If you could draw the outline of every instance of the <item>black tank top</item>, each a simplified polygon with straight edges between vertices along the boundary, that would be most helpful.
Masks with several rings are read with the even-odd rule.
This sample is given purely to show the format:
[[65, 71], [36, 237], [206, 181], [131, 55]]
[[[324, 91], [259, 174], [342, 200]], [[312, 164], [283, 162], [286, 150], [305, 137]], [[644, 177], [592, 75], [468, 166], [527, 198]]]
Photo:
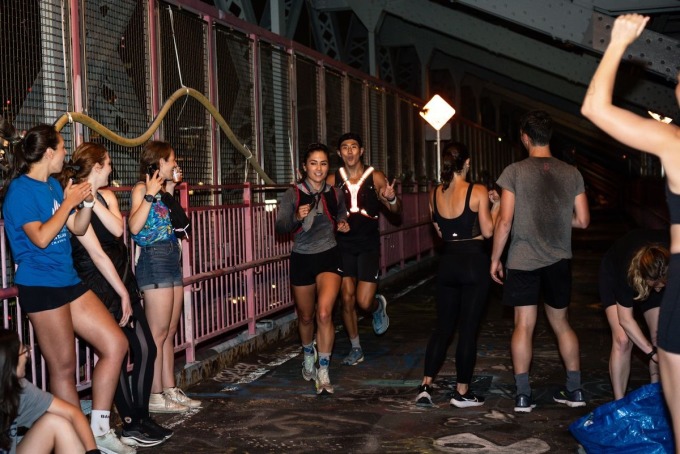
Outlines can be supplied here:
[[[119, 296], [96, 267], [85, 248], [76, 237], [72, 234], [71, 243], [74, 266], [80, 278], [86, 286], [94, 292], [118, 321], [122, 315]], [[126, 287], [132, 304], [138, 303], [141, 299], [138, 287], [130, 266], [130, 256], [128, 250], [122, 238], [118, 238], [111, 234], [94, 212], [91, 215], [91, 225], [100, 243], [103, 250], [109, 257]], [[101, 195], [97, 192], [97, 202], [109, 207]]]
[[433, 195], [433, 218], [439, 227], [444, 241], [465, 240], [474, 238], [480, 235], [480, 231], [478, 219], [478, 214], [471, 210], [469, 205], [474, 184], [470, 183], [468, 188], [465, 200], [464, 209], [461, 215], [452, 219], [442, 217], [437, 209], [437, 203], [436, 190], [442, 186], [437, 187]]
[[666, 188], [667, 204], [669, 209], [670, 219], [671, 224], [680, 224], [680, 195], [672, 193], [666, 184]]

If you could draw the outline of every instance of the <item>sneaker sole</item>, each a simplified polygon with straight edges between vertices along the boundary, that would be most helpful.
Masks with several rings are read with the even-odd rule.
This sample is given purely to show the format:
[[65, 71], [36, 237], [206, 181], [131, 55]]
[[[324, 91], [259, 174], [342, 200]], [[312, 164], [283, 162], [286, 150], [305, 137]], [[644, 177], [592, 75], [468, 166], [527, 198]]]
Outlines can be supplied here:
[[383, 302], [383, 308], [384, 318], [383, 316], [384, 324], [384, 328], [380, 331], [375, 328], [373, 325], [374, 333], [379, 336], [383, 334], [388, 330], [389, 326], [389, 317], [386, 312], [387, 302], [386, 298], [384, 296], [377, 294], [376, 298], [380, 297], [382, 302]]
[[586, 402], [574, 402], [566, 400], [561, 399], [557, 399], [553, 397], [553, 400], [558, 403], [560, 403], [566, 405], [571, 408], [574, 408], [586, 406]]
[[[118, 454], [118, 451], [116, 451], [101, 447], [102, 446], [97, 445], [97, 449], [103, 454]], [[132, 449], [127, 445], [123, 445], [126, 447]]]
[[324, 396], [326, 396], [333, 395], [334, 391], [325, 388], [321, 388], [323, 389], [317, 390], [317, 395]]
[[529, 413], [537, 406], [534, 404], [530, 405], [532, 406], [526, 407], [514, 407], [514, 412], [525, 413]]
[[425, 408], [430, 408], [434, 407], [434, 404], [432, 402], [426, 401], [421, 402], [417, 400], [415, 405], [418, 407]]
[[459, 401], [455, 399], [451, 399], [450, 404], [452, 406], [459, 408], [479, 407], [484, 405], [484, 402], [470, 401]]
[[121, 442], [128, 446], [135, 447], [150, 447], [158, 445], [162, 443], [168, 439], [165, 438], [161, 440], [147, 441], [141, 441], [134, 437], [122, 436], [120, 438]]
[[166, 408], [158, 409], [160, 408], [154, 409], [150, 407], [149, 409], [149, 413], [168, 414], [179, 414], [188, 412], [190, 410], [188, 406], [183, 409], [171, 410]]

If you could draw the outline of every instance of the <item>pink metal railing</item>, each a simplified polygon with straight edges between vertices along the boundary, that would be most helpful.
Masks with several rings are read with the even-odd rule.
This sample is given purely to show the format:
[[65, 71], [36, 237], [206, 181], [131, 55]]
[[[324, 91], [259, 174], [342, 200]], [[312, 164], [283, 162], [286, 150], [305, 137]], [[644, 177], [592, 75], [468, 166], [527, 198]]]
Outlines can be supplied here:
[[[238, 186], [191, 186], [182, 183], [179, 188], [181, 202], [190, 215], [193, 231], [188, 241], [183, 241], [183, 266], [185, 304], [175, 344], [176, 352], [185, 352], [187, 362], [194, 362], [196, 348], [202, 343], [228, 336], [240, 328], [247, 328], [251, 334], [255, 333], [257, 321], [294, 306], [289, 281], [289, 255], [292, 244], [289, 238], [276, 235], [274, 231], [276, 212], [275, 196], [287, 187], [255, 187], [249, 184]], [[405, 192], [400, 194], [403, 202], [403, 213], [398, 223], [392, 224], [384, 217], [380, 220], [382, 253], [381, 268], [385, 272], [394, 265], [402, 266], [408, 260], [419, 260], [432, 252], [433, 243], [426, 192]], [[6, 267], [8, 249], [5, 245], [4, 222], [0, 220], [0, 253], [3, 265], [3, 286], [0, 290], [3, 312], [3, 326], [16, 329], [25, 341], [36, 347], [32, 329], [21, 312], [15, 287], [8, 285], [9, 277]], [[190, 197], [226, 192], [243, 192], [242, 203], [192, 207], [188, 206]], [[79, 390], [91, 386], [92, 355], [87, 350], [85, 357], [78, 357], [77, 384]], [[46, 367], [41, 356], [37, 354], [32, 357], [31, 369], [34, 382], [46, 389]], [[118, 193], [130, 188], [114, 188]], [[265, 193], [271, 198], [267, 202]]]

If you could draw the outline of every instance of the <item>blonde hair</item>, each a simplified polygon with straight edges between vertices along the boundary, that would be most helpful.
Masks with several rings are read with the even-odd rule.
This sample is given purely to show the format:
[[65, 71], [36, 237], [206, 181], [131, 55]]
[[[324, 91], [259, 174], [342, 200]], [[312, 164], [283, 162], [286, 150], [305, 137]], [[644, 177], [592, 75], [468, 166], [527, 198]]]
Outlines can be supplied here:
[[645, 300], [649, 297], [651, 287], [646, 281], [662, 281], [665, 283], [666, 279], [670, 254], [668, 250], [663, 246], [655, 244], [644, 246], [637, 250], [631, 261], [628, 270], [628, 280], [630, 285], [637, 294], [634, 298], [635, 302]]

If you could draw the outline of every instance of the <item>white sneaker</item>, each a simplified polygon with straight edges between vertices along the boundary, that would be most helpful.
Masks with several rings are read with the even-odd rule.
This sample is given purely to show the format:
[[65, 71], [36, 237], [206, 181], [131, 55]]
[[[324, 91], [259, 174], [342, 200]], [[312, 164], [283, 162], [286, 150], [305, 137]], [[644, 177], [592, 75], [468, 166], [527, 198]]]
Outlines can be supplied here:
[[168, 398], [162, 393], [151, 393], [149, 403], [149, 412], [154, 413], [183, 413], [189, 410], [189, 407], [188, 407]]
[[310, 355], [303, 352], [302, 375], [304, 380], [309, 381], [316, 378], [316, 369], [315, 365], [318, 357], [318, 354], [315, 346], [313, 344], [313, 354]]
[[96, 447], [104, 454], [136, 454], [136, 449], [121, 443], [113, 429], [111, 429], [103, 435], [95, 437]]
[[202, 404], [201, 400], [190, 399], [183, 391], [183, 390], [177, 387], [173, 387], [164, 390], [163, 394], [165, 395], [167, 399], [171, 400], [181, 405], [183, 405], [189, 408], [200, 408]]
[[329, 395], [334, 393], [334, 389], [330, 382], [329, 372], [328, 368], [319, 368], [317, 371], [316, 383], [317, 395]]

